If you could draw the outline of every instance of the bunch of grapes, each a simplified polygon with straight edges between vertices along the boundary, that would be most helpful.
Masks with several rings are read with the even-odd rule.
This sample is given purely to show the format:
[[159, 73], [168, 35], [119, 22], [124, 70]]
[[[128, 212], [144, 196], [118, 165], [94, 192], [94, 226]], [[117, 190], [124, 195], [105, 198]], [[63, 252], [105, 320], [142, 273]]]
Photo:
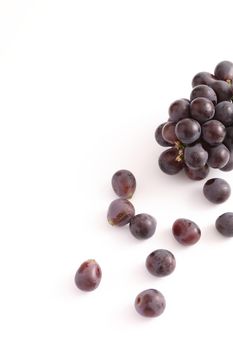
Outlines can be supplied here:
[[209, 172], [209, 168], [217, 168], [224, 171], [229, 171], [233, 169], [233, 67], [233, 63], [228, 61], [222, 61], [216, 67], [214, 71], [214, 75], [206, 72], [201, 72], [195, 75], [192, 81], [192, 85], [193, 89], [189, 100], [184, 98], [174, 101], [169, 108], [169, 117], [167, 122], [158, 126], [155, 132], [155, 138], [159, 145], [169, 148], [162, 153], [159, 158], [159, 165], [162, 171], [169, 175], [173, 175], [184, 169], [186, 175], [193, 180], [200, 180], [205, 178]]

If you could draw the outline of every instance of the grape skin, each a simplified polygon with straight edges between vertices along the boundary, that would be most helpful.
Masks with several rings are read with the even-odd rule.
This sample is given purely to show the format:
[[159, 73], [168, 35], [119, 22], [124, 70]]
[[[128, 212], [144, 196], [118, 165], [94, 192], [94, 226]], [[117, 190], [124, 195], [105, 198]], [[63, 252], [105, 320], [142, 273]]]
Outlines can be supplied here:
[[155, 139], [160, 146], [165, 147], [169, 147], [172, 145], [169, 142], [165, 141], [162, 135], [162, 130], [164, 126], [167, 123], [163, 123], [161, 124], [156, 128], [155, 133]]
[[190, 168], [194, 169], [198, 169], [202, 168], [206, 165], [208, 157], [208, 153], [207, 152], [200, 143], [193, 146], [189, 146], [185, 147], [184, 152], [184, 161], [186, 165]]
[[179, 155], [179, 151], [175, 148], [171, 148], [167, 150], [166, 150], [163, 152], [161, 154], [158, 161], [160, 169], [165, 173], [169, 175], [174, 175], [181, 171], [183, 167], [183, 162], [180, 158]]
[[223, 142], [224, 139], [226, 135], [226, 131], [225, 127], [220, 121], [216, 120], [210, 120], [202, 125], [202, 137], [204, 141], [213, 146], [217, 145]]
[[215, 105], [217, 104], [217, 96], [215, 92], [210, 86], [201, 84], [203, 85], [198, 85], [194, 87], [191, 93], [190, 97], [190, 101], [193, 101], [195, 98], [200, 97], [204, 97], [208, 99]]
[[214, 119], [218, 120], [222, 123], [227, 127], [233, 125], [233, 103], [228, 101], [223, 101], [219, 103], [218, 103], [215, 108], [215, 112]]
[[175, 129], [175, 133], [177, 137], [182, 143], [186, 144], [190, 144], [198, 140], [201, 134], [201, 129], [200, 125], [196, 120], [188, 118], [186, 118], [181, 120], [176, 124]]
[[207, 164], [211, 167], [213, 168], [217, 168], [221, 169], [222, 168], [227, 164], [230, 158], [230, 152], [226, 147], [225, 145], [221, 144], [220, 145], [213, 147], [209, 148], [209, 156]]

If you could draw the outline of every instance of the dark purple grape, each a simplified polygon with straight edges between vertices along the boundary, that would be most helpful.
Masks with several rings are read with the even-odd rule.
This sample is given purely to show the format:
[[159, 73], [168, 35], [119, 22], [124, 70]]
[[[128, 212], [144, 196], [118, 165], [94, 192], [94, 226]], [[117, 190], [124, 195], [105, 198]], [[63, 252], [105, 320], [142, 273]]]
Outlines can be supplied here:
[[233, 125], [233, 103], [228, 101], [223, 101], [219, 103], [218, 103], [215, 108], [215, 112], [214, 119], [217, 119], [227, 127]]
[[197, 169], [192, 169], [187, 166], [184, 167], [185, 173], [187, 176], [188, 177], [193, 180], [201, 180], [207, 177], [209, 173], [209, 166], [206, 164], [203, 168]]
[[155, 138], [158, 144], [163, 147], [171, 147], [171, 144], [164, 140], [163, 135], [162, 137], [162, 132], [163, 126], [167, 123], [163, 123], [161, 124], [156, 128], [155, 133]]
[[231, 151], [233, 151], [233, 127], [229, 127], [227, 128], [226, 129], [226, 136], [223, 143], [224, 143], [227, 148]]
[[192, 87], [195, 87], [199, 85], [208, 85], [216, 79], [213, 75], [207, 72], [200, 72], [195, 75], [192, 81]]
[[224, 180], [219, 178], [212, 178], [207, 181], [204, 185], [203, 190], [204, 195], [209, 201], [213, 203], [218, 204], [225, 202], [229, 197], [231, 193], [231, 189], [229, 184]]
[[111, 225], [122, 226], [123, 226], [129, 223], [132, 218], [135, 214], [135, 210], [134, 207], [131, 202], [126, 199], [120, 199], [122, 198], [112, 201], [111, 203], [108, 210], [107, 217], [108, 221]]
[[218, 63], [215, 69], [214, 74], [215, 75], [217, 79], [222, 80], [228, 81], [232, 82], [233, 78], [233, 63], [229, 61], [223, 61], [219, 63]]
[[169, 175], [173, 175], [176, 174], [182, 170], [183, 166], [183, 162], [180, 156], [179, 151], [175, 148], [171, 148], [167, 150], [166, 150], [160, 154], [159, 161], [158, 161], [160, 169], [165, 173]]
[[201, 134], [201, 129], [200, 125], [196, 120], [188, 118], [187, 118], [180, 120], [176, 125], [175, 129], [175, 133], [177, 137], [181, 142], [185, 144], [189, 144], [194, 142], [199, 139], [199, 138]]
[[145, 290], [139, 294], [138, 295], [135, 300], [135, 308], [138, 313], [143, 316], [148, 317], [156, 317], [160, 315], [164, 312], [166, 305], [165, 299], [161, 292], [157, 290], [153, 289], [147, 289], [149, 290]]
[[149, 254], [146, 260], [146, 267], [149, 272], [153, 275], [159, 277], [163, 277], [168, 275], [172, 273], [174, 270], [176, 266], [176, 261], [174, 256], [170, 251], [163, 249], [158, 249]]
[[136, 180], [134, 176], [129, 170], [124, 170], [124, 169], [116, 172], [112, 177], [112, 186], [115, 193], [120, 197], [126, 199], [128, 199], [132, 197], [135, 191], [136, 187]]
[[199, 123], [203, 123], [213, 118], [215, 112], [215, 108], [213, 103], [208, 99], [204, 97], [198, 97], [191, 102], [190, 109], [192, 118], [197, 120]]
[[226, 212], [217, 218], [215, 225], [218, 231], [223, 235], [227, 237], [233, 237], [233, 213], [231, 212]]
[[199, 142], [198, 144], [197, 144], [193, 146], [189, 146], [185, 147], [184, 152], [184, 161], [186, 165], [190, 168], [195, 169], [199, 169], [205, 167], [208, 158], [208, 154], [207, 152]]
[[89, 259], [81, 264], [75, 275], [75, 283], [78, 288], [84, 291], [92, 291], [98, 287], [100, 283], [102, 275], [101, 269], [98, 263], [93, 259]]
[[220, 145], [213, 147], [209, 148], [209, 152], [208, 165], [213, 168], [218, 168], [220, 169], [224, 167], [228, 162], [230, 158], [230, 152], [225, 145], [221, 144]]
[[162, 136], [164, 140], [168, 142], [172, 145], [174, 145], [177, 140], [177, 137], [175, 133], [175, 128], [176, 124], [171, 122], [167, 122], [163, 127], [162, 132]]
[[180, 99], [175, 101], [170, 105], [169, 110], [169, 121], [172, 122], [176, 122], [182, 119], [191, 117], [190, 116], [190, 102], [186, 99]]
[[225, 127], [220, 121], [216, 120], [213, 119], [204, 123], [202, 126], [202, 137], [204, 141], [213, 146], [217, 145], [221, 143], [222, 143], [225, 138], [226, 134], [226, 129]]
[[150, 215], [142, 213], [143, 214], [138, 214], [133, 217], [130, 221], [130, 226], [129, 224], [130, 231], [135, 238], [140, 239], [147, 239], [151, 237], [155, 232], [156, 228], [156, 222], [155, 218]]
[[228, 163], [222, 168], [219, 170], [225, 171], [229, 171], [233, 170], [233, 151], [230, 152], [230, 157]]
[[190, 96], [190, 101], [194, 100], [196, 98], [200, 97], [204, 97], [208, 99], [215, 105], [217, 104], [217, 96], [214, 90], [210, 87], [206, 85], [198, 85], [193, 88], [193, 89]]
[[221, 80], [218, 80], [211, 82], [210, 86], [215, 92], [217, 96], [218, 102], [218, 103], [224, 101], [231, 101], [233, 94], [232, 86], [227, 83], [227, 82]]
[[172, 227], [172, 231], [175, 238], [180, 244], [187, 245], [192, 245], [196, 243], [200, 239], [201, 235], [201, 231], [197, 224], [190, 220], [182, 218], [180, 218], [175, 221]]

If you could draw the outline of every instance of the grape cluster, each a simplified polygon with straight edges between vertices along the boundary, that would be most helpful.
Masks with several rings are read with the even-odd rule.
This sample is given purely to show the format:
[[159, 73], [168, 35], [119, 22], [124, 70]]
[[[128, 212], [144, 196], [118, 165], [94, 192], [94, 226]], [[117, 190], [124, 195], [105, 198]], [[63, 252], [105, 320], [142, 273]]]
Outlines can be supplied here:
[[169, 115], [168, 121], [158, 126], [155, 132], [155, 138], [159, 145], [169, 148], [162, 153], [159, 158], [159, 166], [162, 171], [167, 174], [172, 175], [176, 174], [183, 169], [186, 175], [193, 180], [200, 180], [205, 178], [209, 172], [209, 168], [217, 168], [225, 171], [229, 171], [233, 169], [233, 69], [233, 63], [228, 61], [222, 61], [216, 67], [214, 71], [214, 75], [206, 72], [201, 72], [195, 75], [192, 82], [192, 89], [189, 100], [184, 98], [174, 101], [170, 106], [168, 111]]

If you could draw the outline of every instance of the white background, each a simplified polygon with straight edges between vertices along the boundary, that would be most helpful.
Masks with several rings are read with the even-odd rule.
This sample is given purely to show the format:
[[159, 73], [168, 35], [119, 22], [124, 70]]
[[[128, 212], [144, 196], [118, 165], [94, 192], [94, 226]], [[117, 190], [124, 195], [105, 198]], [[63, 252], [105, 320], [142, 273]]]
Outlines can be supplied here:
[[[217, 233], [214, 226], [216, 218], [225, 211], [232, 211], [233, 197], [223, 204], [216, 206], [206, 201], [202, 194], [203, 182], [192, 182], [181, 175], [170, 177], [162, 174], [157, 165], [157, 159], [162, 149], [154, 142], [154, 131], [157, 125], [166, 120], [168, 106], [174, 99], [190, 96], [192, 78], [199, 70], [213, 71], [216, 64], [223, 59], [233, 60], [232, 39], [232, 1], [211, 2], [207, 1], [144, 1], [16, 0], [0, 0], [0, 239], [0, 349], [48, 350], [131, 349], [232, 349], [233, 286], [232, 281], [233, 257], [233, 240], [224, 238]], [[130, 169], [136, 176], [138, 185], [133, 200], [137, 213], [146, 212], [156, 217], [158, 223], [156, 233], [150, 240], [143, 242], [136, 241], [126, 228], [113, 228], [105, 221], [109, 202], [116, 198], [110, 184], [112, 173], [121, 168]], [[156, 319], [144, 319], [134, 311], [134, 299], [139, 292], [147, 288], [158, 288], [166, 297], [167, 307], [163, 315]], [[95, 258], [102, 267], [103, 275], [101, 284], [95, 292], [86, 294], [76, 289], [73, 279], [78, 266], [87, 258]], [[169, 248], [176, 256], [177, 268], [171, 276], [161, 279], [149, 275], [144, 266], [145, 257], [156, 248]], [[179, 217], [186, 217], [197, 222], [202, 230], [202, 237], [197, 245], [187, 248], [180, 246], [171, 236], [171, 225]], [[233, 187], [232, 174], [213, 170], [209, 177], [218, 176], [228, 179]]]

